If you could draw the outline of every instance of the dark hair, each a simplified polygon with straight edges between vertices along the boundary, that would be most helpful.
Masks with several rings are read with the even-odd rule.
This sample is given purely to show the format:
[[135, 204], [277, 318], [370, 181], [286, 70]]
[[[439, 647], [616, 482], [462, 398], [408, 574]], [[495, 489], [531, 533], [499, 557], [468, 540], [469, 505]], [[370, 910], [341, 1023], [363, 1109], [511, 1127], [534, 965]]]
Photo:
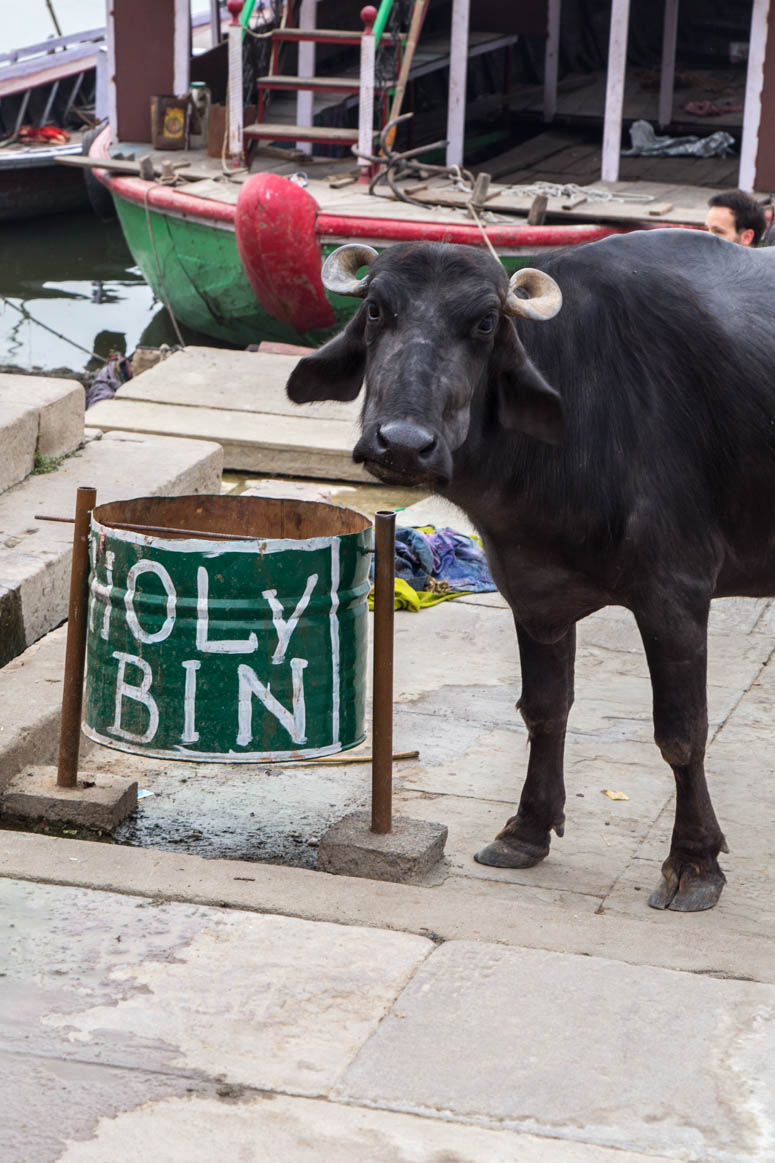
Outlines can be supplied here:
[[709, 207], [726, 207], [732, 212], [735, 222], [735, 228], [738, 233], [751, 228], [754, 232], [753, 245], [758, 245], [763, 235], [767, 225], [766, 219], [763, 209], [753, 196], [739, 189], [734, 189], [717, 194], [711, 197], [708, 202]]

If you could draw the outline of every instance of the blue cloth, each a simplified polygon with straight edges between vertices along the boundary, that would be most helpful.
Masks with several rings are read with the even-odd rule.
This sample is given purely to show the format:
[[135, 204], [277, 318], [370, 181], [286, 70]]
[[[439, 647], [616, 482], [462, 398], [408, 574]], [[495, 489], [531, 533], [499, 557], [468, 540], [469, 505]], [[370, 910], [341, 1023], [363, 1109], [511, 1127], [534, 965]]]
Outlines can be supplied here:
[[434, 583], [446, 583], [451, 590], [458, 592], [491, 592], [495, 590], [483, 550], [477, 540], [449, 528], [427, 531], [411, 527], [396, 527], [395, 570], [396, 577], [408, 582], [416, 591], [434, 589]]

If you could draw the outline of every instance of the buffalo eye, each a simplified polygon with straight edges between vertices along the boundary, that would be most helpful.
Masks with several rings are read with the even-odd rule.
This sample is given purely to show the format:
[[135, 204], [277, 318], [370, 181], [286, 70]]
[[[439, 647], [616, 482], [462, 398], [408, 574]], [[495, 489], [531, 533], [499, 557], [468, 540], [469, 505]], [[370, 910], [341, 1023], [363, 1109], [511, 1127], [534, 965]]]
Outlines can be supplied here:
[[476, 333], [483, 336], [492, 334], [496, 328], [497, 317], [494, 312], [490, 312], [480, 320], [476, 328]]
[[381, 311], [378, 303], [372, 300], [369, 300], [367, 306], [367, 316], [370, 321], [378, 321], [381, 317]]

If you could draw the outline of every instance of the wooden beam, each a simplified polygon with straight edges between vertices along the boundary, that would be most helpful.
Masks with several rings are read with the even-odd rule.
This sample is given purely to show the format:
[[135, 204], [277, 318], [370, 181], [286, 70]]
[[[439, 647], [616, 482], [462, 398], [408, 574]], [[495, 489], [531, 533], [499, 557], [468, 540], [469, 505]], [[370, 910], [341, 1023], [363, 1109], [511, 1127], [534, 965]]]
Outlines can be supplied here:
[[679, 0], [665, 0], [663, 31], [661, 72], [658, 114], [658, 124], [661, 129], [671, 123], [673, 102]]
[[751, 191], [755, 188], [757, 159], [762, 108], [762, 98], [770, 0], [754, 0], [752, 10], [742, 135], [738, 184], [741, 189]]
[[622, 117], [626, 66], [630, 0], [612, 0], [611, 9], [609, 44], [601, 176], [602, 181], [618, 181], [621, 146]]
[[562, 0], [548, 0], [547, 19], [547, 36], [545, 52], [544, 87], [543, 115], [544, 121], [549, 122], [554, 119], [557, 109], [557, 90], [559, 46], [561, 11]]
[[448, 141], [446, 159], [446, 166], [463, 165], [468, 45], [470, 0], [453, 0], [451, 29], [449, 90], [447, 132]]

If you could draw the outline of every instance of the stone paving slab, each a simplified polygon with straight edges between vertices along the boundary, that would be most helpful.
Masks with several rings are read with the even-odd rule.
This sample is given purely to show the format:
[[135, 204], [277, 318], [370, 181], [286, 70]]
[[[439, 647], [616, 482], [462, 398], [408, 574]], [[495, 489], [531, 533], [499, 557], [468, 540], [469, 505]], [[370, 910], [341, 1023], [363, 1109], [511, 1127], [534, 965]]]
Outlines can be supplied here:
[[441, 884], [409, 886], [322, 874], [308, 869], [226, 859], [204, 859], [194, 855], [6, 831], [0, 833], [0, 878], [100, 889], [145, 900], [169, 900], [331, 921], [340, 924], [378, 927], [430, 936], [435, 940], [483, 940], [508, 945], [614, 958], [629, 964], [647, 964], [686, 971], [775, 983], [775, 962], [769, 937], [738, 931], [728, 924], [729, 906], [693, 916], [650, 910], [642, 899], [632, 917], [608, 914], [592, 896], [450, 875]]
[[772, 986], [695, 977], [652, 968], [628, 967], [605, 961], [453, 941], [439, 948], [422, 967], [334, 1090], [336, 1099], [428, 1115], [446, 1112], [551, 1135], [560, 1133], [598, 1145], [693, 1160], [770, 1160], [775, 1154], [775, 993]]
[[0, 924], [4, 937], [0, 953], [0, 1049], [22, 1054], [215, 1079], [238, 1085], [313, 1095], [326, 1094], [379, 1023], [420, 962], [434, 949], [432, 941], [416, 935], [173, 903], [143, 901], [98, 892], [2, 880]]
[[217, 1159], [295, 1163], [647, 1163], [658, 1163], [666, 1157], [592, 1147], [586, 1144], [359, 1107], [272, 1094], [263, 1096], [184, 1097], [152, 1100], [127, 1113], [100, 1119], [94, 1138], [84, 1142], [70, 1142], [59, 1163], [136, 1163], [137, 1159], [161, 1160], [165, 1163], [212, 1163]]

